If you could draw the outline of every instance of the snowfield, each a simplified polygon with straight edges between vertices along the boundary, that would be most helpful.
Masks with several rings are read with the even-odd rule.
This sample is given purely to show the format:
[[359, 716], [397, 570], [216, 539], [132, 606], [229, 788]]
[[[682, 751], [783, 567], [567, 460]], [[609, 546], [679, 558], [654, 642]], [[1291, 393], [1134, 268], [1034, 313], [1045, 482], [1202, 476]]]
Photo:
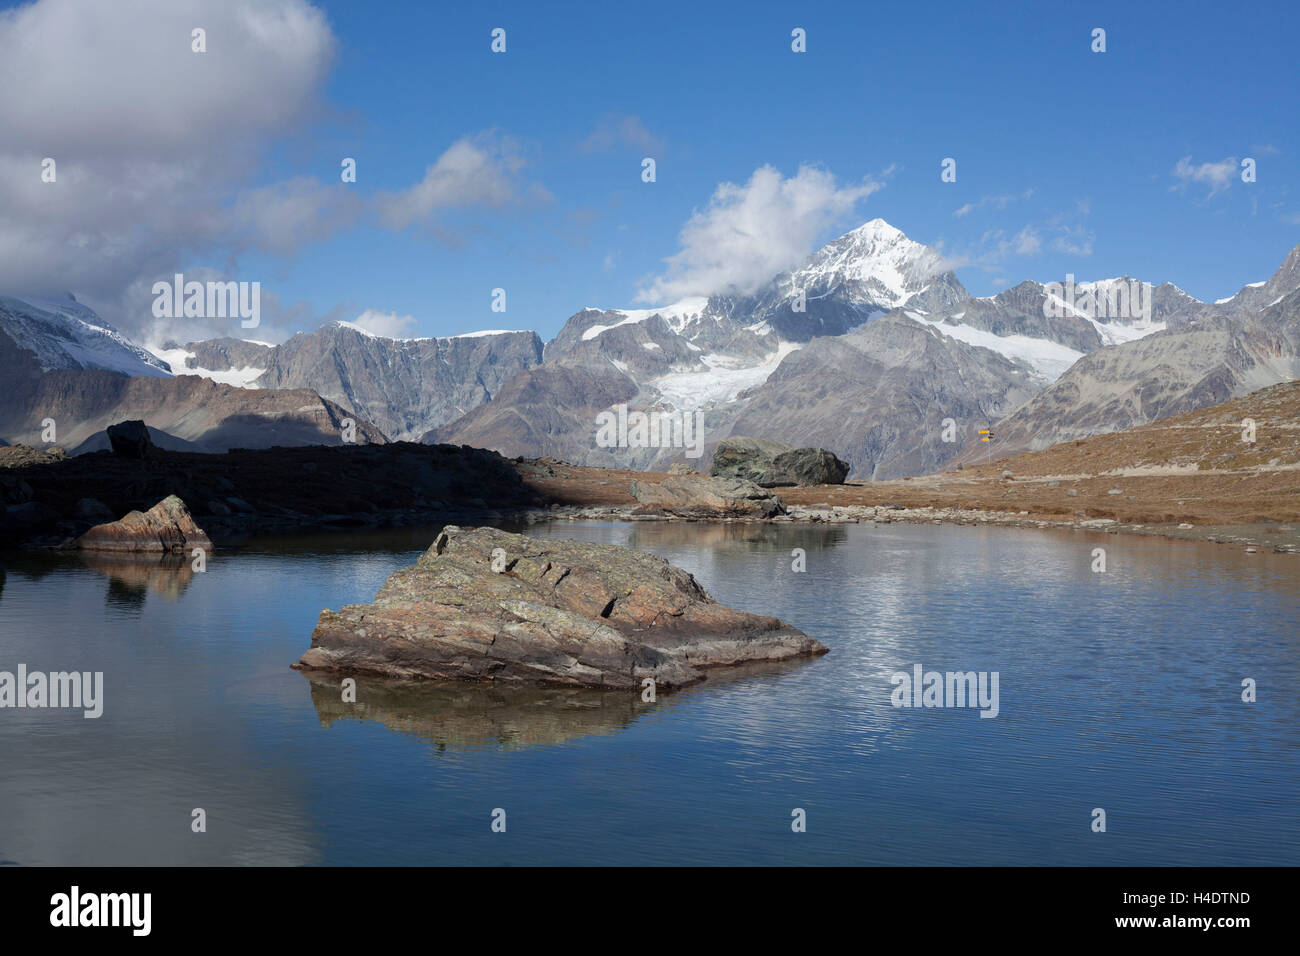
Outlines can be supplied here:
[[265, 373], [266, 369], [250, 367], [223, 371], [217, 371], [201, 368], [187, 368], [185, 361], [194, 358], [196, 353], [189, 352], [182, 348], [170, 349], [152, 348], [151, 353], [169, 365], [175, 375], [194, 375], [210, 379], [218, 383], [244, 388], [253, 388], [253, 382]]
[[647, 383], [657, 389], [663, 401], [676, 410], [691, 411], [715, 404], [733, 402], [743, 391], [763, 384], [786, 356], [801, 347], [796, 343], [784, 342], [758, 365], [740, 366], [739, 360], [715, 354], [703, 355], [700, 360], [710, 367], [706, 370], [672, 373]]

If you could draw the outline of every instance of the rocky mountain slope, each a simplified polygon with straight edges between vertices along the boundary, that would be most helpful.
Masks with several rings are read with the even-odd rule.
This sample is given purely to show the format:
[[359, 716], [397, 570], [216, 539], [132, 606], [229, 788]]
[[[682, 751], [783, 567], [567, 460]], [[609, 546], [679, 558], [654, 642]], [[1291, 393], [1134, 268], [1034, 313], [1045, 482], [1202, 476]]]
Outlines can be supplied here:
[[[1147, 422], [1217, 402], [1300, 375], [1300, 246], [1270, 278], [1215, 303], [1201, 302], [1170, 283], [1151, 285], [1126, 276], [1094, 282], [1023, 282], [992, 297], [971, 298], [938, 254], [881, 220], [872, 220], [823, 247], [752, 294], [689, 298], [665, 307], [627, 310], [583, 308], [544, 346], [533, 332], [488, 332], [450, 338], [397, 339], [374, 336], [350, 323], [335, 323], [277, 346], [229, 338], [163, 346], [153, 355], [135, 349], [77, 304], [0, 306], [0, 345], [26, 357], [8, 377], [85, 368], [84, 355], [101, 356], [102, 367], [134, 365], [140, 376], [180, 372], [251, 390], [307, 389], [375, 424], [391, 438], [471, 444], [511, 456], [554, 457], [585, 465], [656, 471], [682, 461], [706, 471], [712, 445], [734, 434], [826, 448], [852, 464], [851, 478], [881, 479], [924, 473], [986, 457], [977, 430], [996, 423], [994, 453], [1023, 450]], [[641, 414], [679, 438], [643, 441], [627, 429], [613, 442], [601, 438], [600, 421], [614, 410], [627, 421]], [[188, 440], [193, 431], [158, 439]]]
[[[8, 444], [57, 445], [78, 454], [108, 447], [103, 429], [122, 420], [145, 419], [157, 447], [177, 451], [222, 451], [236, 447], [341, 443], [347, 419], [355, 423], [352, 435], [358, 444], [387, 441], [379, 428], [349, 408], [324, 399], [313, 390], [248, 390], [194, 376], [173, 376], [168, 362], [129, 341], [93, 312], [70, 297], [65, 301], [0, 297], [0, 388], [7, 399], [0, 406], [0, 433]], [[269, 347], [228, 338], [220, 347], [230, 363]], [[54, 424], [54, 442], [45, 440], [49, 420]]]
[[[851, 478], [876, 479], [929, 471], [955, 453], [961, 437], [1002, 417], [1038, 390], [1032, 371], [989, 349], [975, 347], [943, 333], [935, 325], [911, 319], [898, 310], [848, 335], [816, 339], [806, 348], [788, 357], [760, 387], [751, 392], [732, 427], [733, 435], [794, 435], [804, 444], [831, 449], [851, 465]], [[945, 441], [945, 419], [952, 419], [949, 441]]]
[[[1300, 378], [1300, 246], [1296, 247], [1268, 281], [1245, 286], [1238, 294], [1210, 305], [1200, 303], [1171, 311], [1166, 329], [1140, 339], [1096, 350], [1078, 361], [1053, 384], [999, 424], [995, 432], [995, 453], [1005, 454], [1044, 448], [1062, 441], [1128, 428], [1226, 401], [1267, 386]], [[973, 444], [962, 450], [959, 461], [979, 461], [985, 452]]]
[[970, 297], [935, 252], [881, 220], [873, 220], [821, 248], [795, 270], [776, 276], [753, 295], [691, 298], [663, 308], [632, 310], [585, 309], [571, 317], [545, 349], [543, 364], [522, 374], [492, 401], [425, 436], [425, 440], [480, 443], [511, 455], [552, 456], [605, 467], [660, 468], [687, 457], [685, 447], [605, 447], [595, 441], [595, 416], [613, 403], [649, 413], [701, 416], [708, 446], [732, 433], [732, 424], [745, 408], [744, 395], [766, 382], [782, 361], [821, 336], [841, 336], [900, 306], [937, 308], [966, 301]]
[[[170, 374], [168, 366], [146, 350], [132, 343], [90, 309], [79, 303], [71, 294], [62, 300], [0, 296], [0, 331], [18, 350], [31, 354], [23, 358], [41, 371], [63, 369], [99, 369], [139, 376], [164, 377]], [[15, 352], [9, 360], [18, 360]]]
[[542, 362], [542, 340], [533, 332], [491, 332], [444, 338], [394, 339], [371, 334], [348, 322], [335, 322], [311, 333], [299, 333], [277, 347], [227, 338], [184, 344], [167, 343], [158, 352], [178, 374], [195, 374], [231, 384], [267, 389], [310, 389], [376, 423], [391, 439], [410, 440], [489, 401], [512, 376]]
[[[828, 448], [853, 464], [852, 476], [880, 478], [937, 469], [959, 452], [968, 436], [1027, 401], [1085, 355], [1112, 343], [1138, 340], [1202, 304], [1170, 286], [1152, 292], [1149, 316], [1091, 315], [1069, 307], [1059, 318], [1046, 316], [1053, 290], [1031, 281], [987, 299], [972, 299], [936, 252], [880, 220], [873, 220], [820, 248], [797, 269], [775, 277], [753, 296], [689, 299], [661, 309], [585, 310], [574, 315], [545, 350], [543, 363], [503, 389], [495, 400], [426, 436], [426, 440], [479, 443], [512, 455], [559, 457], [585, 465], [656, 470], [687, 458], [682, 447], [601, 447], [595, 440], [595, 418], [606, 395], [646, 413], [699, 413], [706, 433], [705, 452], [728, 435], [741, 434]], [[1102, 292], [1125, 279], [1078, 286], [1080, 294]], [[958, 432], [943, 439], [941, 422], [953, 418]], [[554, 374], [556, 368], [578, 368], [585, 374]]]
[[[550, 455], [581, 464], [657, 471], [685, 458], [681, 447], [603, 448], [595, 442], [598, 403], [609, 397], [642, 412], [700, 412], [706, 433], [705, 452], [733, 433], [826, 447], [854, 465], [850, 478], [882, 479], [933, 472], [955, 461], [980, 461], [988, 452], [977, 431], [995, 423], [996, 452], [1017, 451], [1140, 424], [1221, 401], [1300, 375], [1300, 246], [1271, 278], [1216, 303], [1201, 302], [1170, 283], [1150, 284], [1128, 277], [1068, 284], [1027, 281], [990, 298], [970, 298], [950, 274], [936, 273], [939, 257], [876, 220], [818, 250], [801, 269], [774, 279], [762, 293], [746, 299], [697, 298], [661, 310], [583, 311], [574, 316], [545, 351], [545, 362], [480, 409], [431, 433], [429, 439], [481, 443], [511, 455]], [[812, 290], [807, 313], [788, 312], [797, 289]], [[585, 376], [552, 374], [557, 367], [581, 367]], [[951, 419], [956, 432], [943, 433], [943, 420]]]
[[354, 422], [356, 444], [387, 442], [379, 428], [310, 390], [246, 390], [187, 375], [174, 378], [129, 377], [109, 372], [64, 370], [45, 373], [27, 382], [24, 388], [11, 390], [5, 403], [0, 404], [0, 431], [11, 444], [42, 445], [43, 420], [54, 419], [57, 445], [76, 453], [106, 448], [102, 433], [107, 426], [125, 420], [145, 420], [158, 447], [179, 450], [222, 452], [232, 448], [266, 448], [274, 445], [343, 444], [344, 421]]

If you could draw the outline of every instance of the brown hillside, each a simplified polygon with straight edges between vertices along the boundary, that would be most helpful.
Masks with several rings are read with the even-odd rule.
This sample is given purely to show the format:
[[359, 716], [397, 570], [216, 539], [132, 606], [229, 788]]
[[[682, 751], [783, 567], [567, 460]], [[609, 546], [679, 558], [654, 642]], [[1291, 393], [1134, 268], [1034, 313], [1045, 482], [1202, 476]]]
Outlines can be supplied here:
[[[1120, 522], [1152, 524], [1190, 522], [1202, 527], [1300, 521], [1300, 381], [1273, 386], [1223, 404], [1125, 431], [1091, 437], [938, 475], [896, 481], [779, 489], [781, 497], [793, 504], [934, 506], [1009, 511], [1055, 520], [1113, 518]], [[632, 501], [627, 489], [631, 480], [661, 481], [666, 475], [555, 465], [550, 476], [525, 475], [525, 480], [552, 499], [584, 504], [626, 504]], [[1242, 442], [1242, 419], [1256, 422], [1256, 443]]]

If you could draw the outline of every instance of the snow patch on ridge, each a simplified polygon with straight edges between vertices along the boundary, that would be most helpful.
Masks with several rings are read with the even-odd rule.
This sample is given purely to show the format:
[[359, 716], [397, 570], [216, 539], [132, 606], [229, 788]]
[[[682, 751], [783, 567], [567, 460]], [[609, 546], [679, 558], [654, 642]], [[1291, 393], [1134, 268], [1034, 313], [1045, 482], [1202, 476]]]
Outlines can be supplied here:
[[625, 316], [622, 320], [609, 325], [594, 325], [584, 331], [581, 337], [583, 341], [590, 341], [606, 331], [626, 325], [642, 323], [656, 315], [663, 317], [674, 331], [680, 333], [689, 318], [703, 311], [708, 301], [706, 297], [689, 297], [671, 305], [657, 308], [634, 310], [594, 310], [605, 311]]
[[950, 323], [927, 319], [911, 309], [905, 313], [910, 317], [943, 334], [970, 345], [986, 348], [1014, 361], [1024, 362], [1050, 381], [1055, 381], [1084, 354], [1065, 345], [1024, 335], [1001, 336], [961, 323]]
[[369, 338], [387, 341], [403, 342], [444, 341], [455, 339], [475, 338], [498, 335], [518, 334], [529, 330], [484, 330], [449, 336], [408, 337], [397, 337], [380, 335], [373, 332], [356, 323], [345, 320], [337, 320], [334, 324], [357, 332]]
[[186, 367], [186, 361], [195, 357], [196, 353], [180, 348], [171, 349], [151, 348], [151, 353], [168, 364], [175, 376], [192, 375], [207, 378], [217, 383], [235, 386], [241, 388], [254, 388], [252, 383], [264, 373], [267, 369], [250, 367], [218, 371], [195, 367]]
[[690, 411], [713, 404], [733, 402], [746, 390], [763, 384], [786, 356], [802, 347], [798, 343], [782, 342], [774, 353], [769, 354], [760, 364], [747, 366], [739, 364], [741, 360], [712, 353], [701, 356], [701, 361], [708, 366], [707, 370], [671, 373], [646, 383], [657, 389], [663, 402], [677, 410]]

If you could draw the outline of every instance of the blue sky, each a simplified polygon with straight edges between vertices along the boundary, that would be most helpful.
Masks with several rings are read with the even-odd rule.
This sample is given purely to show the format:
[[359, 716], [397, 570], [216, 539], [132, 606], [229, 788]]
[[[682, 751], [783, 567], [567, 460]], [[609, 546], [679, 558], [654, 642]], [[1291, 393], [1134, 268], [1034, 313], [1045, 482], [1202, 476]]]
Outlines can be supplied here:
[[[535, 328], [547, 339], [581, 306], [645, 306], [694, 213], [706, 216], [720, 183], [746, 188], [757, 169], [770, 165], [786, 181], [815, 166], [827, 202], [766, 255], [801, 254], [868, 219], [879, 217], [950, 256], [971, 293], [985, 296], [1024, 279], [1098, 278], [1127, 273], [1214, 300], [1269, 275], [1300, 238], [1298, 73], [1289, 39], [1300, 34], [1297, 5], [1107, 4], [899, 4], [825, 3], [483, 4], [322, 2], [332, 50], [288, 114], [252, 132], [216, 202], [228, 211], [249, 191], [305, 179], [332, 203], [343, 189], [359, 204], [393, 193], [389, 216], [356, 215], [270, 243], [210, 236], [176, 245], [179, 266], [221, 269], [232, 278], [257, 279], [294, 313], [281, 319], [285, 331], [369, 311], [393, 314], [402, 334], [446, 334], [485, 328]], [[464, 206], [443, 188], [420, 214], [400, 215], [427, 170], [462, 140], [497, 158], [499, 192], [467, 190]], [[745, 221], [774, 241], [785, 233], [779, 198]], [[357, 159], [358, 183], [338, 182], [343, 156]], [[1257, 162], [1257, 182], [1241, 182], [1239, 163], [1246, 156]], [[489, 310], [495, 287], [507, 289], [506, 315]], [[489, 51], [493, 27], [506, 29], [506, 53]], [[807, 30], [807, 53], [790, 51], [794, 27]], [[657, 182], [640, 181], [644, 156], [657, 160]], [[940, 162], [957, 160], [957, 182], [940, 182]], [[1106, 29], [1106, 53], [1090, 51], [1095, 27]], [[693, 281], [689, 255], [672, 289]], [[220, 155], [223, 131], [213, 128], [208, 149]], [[225, 56], [215, 32], [207, 58]]]

